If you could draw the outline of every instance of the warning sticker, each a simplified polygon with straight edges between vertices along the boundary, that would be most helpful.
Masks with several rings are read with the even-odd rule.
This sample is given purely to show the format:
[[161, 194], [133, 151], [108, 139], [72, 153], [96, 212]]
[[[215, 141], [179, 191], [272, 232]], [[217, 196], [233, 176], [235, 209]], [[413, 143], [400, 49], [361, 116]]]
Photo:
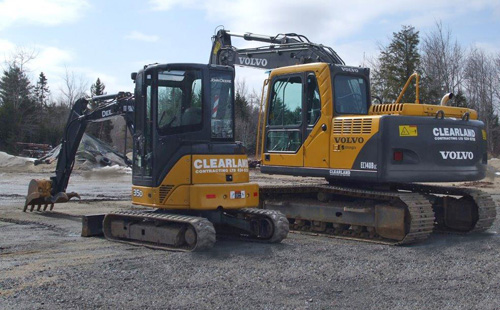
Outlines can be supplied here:
[[404, 136], [410, 137], [413, 136], [418, 136], [417, 126], [415, 125], [400, 125], [399, 128], [399, 135], [403, 137]]
[[482, 134], [483, 140], [487, 140], [487, 135], [485, 130], [482, 130]]

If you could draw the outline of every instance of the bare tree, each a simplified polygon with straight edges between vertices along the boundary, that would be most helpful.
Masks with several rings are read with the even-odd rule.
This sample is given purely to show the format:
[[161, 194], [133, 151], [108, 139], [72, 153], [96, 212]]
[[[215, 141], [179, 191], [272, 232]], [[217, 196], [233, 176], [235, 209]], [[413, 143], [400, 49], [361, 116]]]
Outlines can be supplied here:
[[482, 50], [478, 49], [473, 49], [468, 57], [465, 71], [464, 82], [468, 104], [477, 111], [480, 119], [484, 122], [487, 133], [488, 150], [493, 153], [496, 148], [499, 127], [498, 129], [498, 99], [494, 97], [499, 85], [497, 82], [494, 62], [493, 59]]
[[[372, 102], [379, 103], [384, 103], [384, 94], [386, 94], [388, 90], [387, 79], [383, 78], [382, 71], [380, 60], [378, 57], [374, 57], [365, 59], [371, 71], [371, 86]], [[381, 51], [384, 47], [379, 43], [379, 48]], [[374, 97], [377, 100], [373, 101]]]
[[495, 71], [494, 76], [495, 74], [495, 80], [496, 86], [494, 90], [495, 101], [497, 112], [500, 105], [500, 52], [494, 60]]
[[29, 62], [33, 60], [38, 56], [39, 52], [36, 48], [32, 48], [22, 47], [18, 46], [11, 54], [8, 60], [4, 60], [7, 66], [20, 68], [20, 70], [27, 73], [30, 70], [26, 66]]
[[452, 36], [452, 32], [448, 29], [444, 29], [441, 22], [437, 22], [435, 29], [423, 37], [421, 48], [422, 52], [421, 65], [429, 102], [438, 102], [445, 93], [452, 92], [460, 95], [463, 91], [462, 87], [466, 59], [466, 55], [464, 50], [457, 40], [453, 41]]
[[71, 109], [74, 104], [78, 99], [87, 95], [86, 92], [89, 87], [89, 82], [81, 75], [75, 76], [74, 72], [70, 71], [66, 67], [65, 74], [62, 78], [64, 82], [64, 85], [60, 89], [61, 94], [62, 98], [61, 98], [60, 102], [66, 105]]

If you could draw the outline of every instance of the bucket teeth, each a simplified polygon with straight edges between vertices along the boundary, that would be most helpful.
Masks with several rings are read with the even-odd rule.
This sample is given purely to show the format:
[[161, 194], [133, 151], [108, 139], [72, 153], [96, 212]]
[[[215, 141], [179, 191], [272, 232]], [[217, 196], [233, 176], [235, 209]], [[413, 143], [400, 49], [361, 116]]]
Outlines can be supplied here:
[[36, 205], [36, 211], [42, 211], [42, 204], [43, 206], [43, 211], [47, 211], [47, 209], [52, 212], [55, 203], [63, 203], [69, 201], [71, 198], [76, 197], [81, 198], [77, 193], [73, 192], [70, 193], [60, 192], [52, 196], [51, 194], [52, 188], [52, 182], [48, 180], [40, 180], [34, 179], [30, 181], [30, 182], [23, 211], [26, 212], [30, 205], [30, 212], [33, 212]]

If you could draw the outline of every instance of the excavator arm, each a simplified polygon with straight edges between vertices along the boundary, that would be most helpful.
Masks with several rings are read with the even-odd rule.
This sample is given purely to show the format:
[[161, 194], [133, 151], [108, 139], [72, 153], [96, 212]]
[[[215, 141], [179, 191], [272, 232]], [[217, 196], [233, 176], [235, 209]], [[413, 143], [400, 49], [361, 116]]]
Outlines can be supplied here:
[[49, 204], [52, 211], [54, 203], [66, 202], [75, 197], [79, 197], [78, 193], [66, 193], [66, 189], [72, 172], [78, 147], [88, 124], [92, 122], [100, 122], [116, 116], [123, 116], [130, 131], [134, 134], [134, 101], [133, 97], [130, 93], [120, 92], [121, 93], [110, 95], [97, 96], [90, 98], [82, 98], [76, 101], [71, 110], [66, 125], [61, 143], [61, 147], [56, 168], [55, 175], [48, 180], [40, 180], [34, 179], [30, 182], [24, 210], [25, 211], [31, 206], [30, 211], [34, 210], [36, 204], [38, 212], [44, 204], [44, 210], [46, 210]]
[[[313, 43], [305, 36], [293, 33], [281, 34], [274, 36], [261, 35], [250, 33], [239, 34], [228, 31], [221, 28], [212, 38], [212, 48], [209, 62], [210, 64], [251, 67], [265, 69], [272, 69], [285, 66], [317, 62], [321, 62], [344, 65], [344, 62], [332, 48], [319, 44]], [[232, 45], [232, 37], [238, 37], [248, 41], [253, 41], [262, 42], [268, 44], [263, 46], [254, 48], [238, 48]]]

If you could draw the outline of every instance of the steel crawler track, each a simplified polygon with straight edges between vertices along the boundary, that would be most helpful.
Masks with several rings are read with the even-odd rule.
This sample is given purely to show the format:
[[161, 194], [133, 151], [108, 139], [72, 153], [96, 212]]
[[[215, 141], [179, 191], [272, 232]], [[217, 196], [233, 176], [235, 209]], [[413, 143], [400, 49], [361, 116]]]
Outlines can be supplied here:
[[[436, 220], [430, 195], [444, 195], [467, 196], [473, 200], [478, 210], [478, 219], [474, 226], [469, 232], [485, 231], [491, 226], [496, 216], [495, 204], [488, 194], [480, 190], [442, 187], [413, 184], [396, 184], [396, 190], [386, 191], [367, 190], [324, 184], [316, 185], [265, 185], [260, 187], [260, 193], [264, 209], [268, 200], [281, 199], [284, 206], [277, 209], [286, 213], [286, 205], [291, 205], [304, 197], [309, 197], [311, 204], [315, 203], [311, 196], [321, 192], [332, 194], [338, 197], [347, 197], [357, 199], [361, 201], [372, 200], [380, 203], [403, 204], [408, 216], [405, 217], [406, 231], [404, 238], [397, 240], [383, 238], [373, 233], [356, 233], [348, 228], [341, 231], [337, 229], [327, 229], [323, 231], [315, 231], [309, 226], [295, 227], [295, 230], [310, 232], [317, 234], [324, 234], [336, 238], [392, 245], [404, 245], [419, 242], [427, 239], [434, 229]], [[301, 220], [308, 220], [302, 216]], [[296, 219], [289, 218], [292, 222]], [[269, 208], [273, 208], [271, 203]], [[290, 225], [292, 230], [294, 225]]]
[[473, 227], [473, 228], [468, 231], [456, 231], [449, 229], [440, 227], [436, 227], [436, 231], [441, 232], [454, 233], [458, 233], [462, 234], [467, 233], [483, 232], [489, 229], [492, 225], [496, 218], [497, 213], [496, 210], [496, 206], [491, 196], [487, 193], [478, 189], [462, 188], [456, 187], [434, 186], [418, 184], [396, 184], [397, 188], [407, 190], [416, 191], [424, 194], [433, 195], [446, 195], [468, 197], [473, 200], [477, 209], [478, 217], [477, 221]]

